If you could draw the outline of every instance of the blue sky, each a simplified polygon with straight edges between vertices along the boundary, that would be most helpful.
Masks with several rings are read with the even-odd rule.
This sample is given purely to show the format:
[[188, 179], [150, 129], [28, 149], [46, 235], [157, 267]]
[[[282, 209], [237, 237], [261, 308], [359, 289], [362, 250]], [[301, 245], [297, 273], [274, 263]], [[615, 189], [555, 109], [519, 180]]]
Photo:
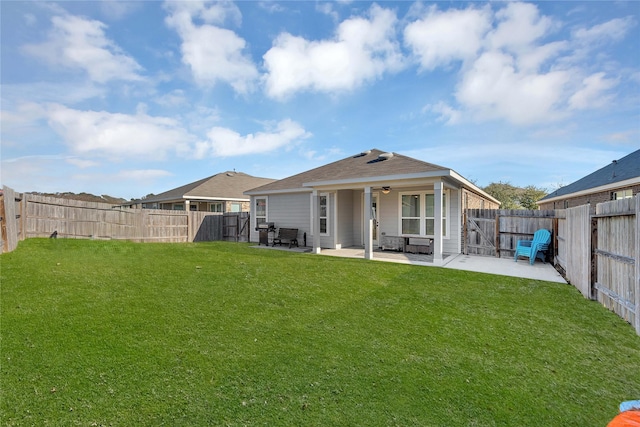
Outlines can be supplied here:
[[455, 170], [481, 187], [499, 181], [521, 186], [533, 185], [551, 190], [572, 182], [640, 148], [640, 1], [496, 2], [241, 1], [237, 2], [83, 1], [63, 2], [1, 1], [1, 183], [18, 191], [85, 192], [130, 198], [161, 192], [217, 173], [235, 169], [258, 177], [283, 178], [373, 148], [400, 153]]

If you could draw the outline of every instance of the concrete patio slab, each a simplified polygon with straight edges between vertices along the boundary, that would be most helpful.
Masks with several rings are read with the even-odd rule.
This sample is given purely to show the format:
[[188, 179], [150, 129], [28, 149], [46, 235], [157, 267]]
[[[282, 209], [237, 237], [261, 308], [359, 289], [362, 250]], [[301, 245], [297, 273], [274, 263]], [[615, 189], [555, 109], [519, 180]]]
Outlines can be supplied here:
[[[561, 283], [567, 282], [551, 264], [538, 261], [532, 266], [524, 257], [516, 262], [511, 258], [499, 258], [483, 256], [458, 254], [445, 255], [441, 265], [434, 264], [432, 255], [423, 255], [375, 250], [373, 256], [373, 260], [378, 261], [400, 263], [432, 267], [436, 266], [453, 269], [472, 271], [477, 272]], [[320, 255], [364, 259], [364, 249], [359, 246], [339, 249], [322, 249]], [[312, 248], [306, 247], [295, 248], [264, 246], [253, 246], [257, 248], [298, 252], [311, 252]]]
[[516, 277], [526, 278], [561, 283], [568, 283], [551, 264], [538, 261], [533, 265], [530, 265], [527, 259], [521, 259], [516, 262], [511, 258], [499, 258], [459, 254], [449, 260], [445, 260], [444, 268], [463, 270]]

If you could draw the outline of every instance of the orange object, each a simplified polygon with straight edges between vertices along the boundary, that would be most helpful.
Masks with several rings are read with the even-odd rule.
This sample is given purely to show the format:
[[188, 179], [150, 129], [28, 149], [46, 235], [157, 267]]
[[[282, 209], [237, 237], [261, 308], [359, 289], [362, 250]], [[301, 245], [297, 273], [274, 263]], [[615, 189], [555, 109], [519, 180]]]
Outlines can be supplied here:
[[607, 424], [607, 427], [640, 427], [640, 410], [631, 410], [622, 412]]

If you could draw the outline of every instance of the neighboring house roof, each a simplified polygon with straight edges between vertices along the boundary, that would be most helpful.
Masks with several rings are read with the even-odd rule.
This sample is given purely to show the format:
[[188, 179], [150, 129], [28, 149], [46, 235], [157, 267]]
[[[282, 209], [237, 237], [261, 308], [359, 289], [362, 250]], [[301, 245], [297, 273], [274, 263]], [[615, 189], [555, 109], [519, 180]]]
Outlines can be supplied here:
[[241, 172], [227, 171], [167, 191], [162, 193], [145, 198], [140, 202], [147, 203], [162, 202], [166, 201], [181, 200], [248, 200], [244, 192], [249, 189], [273, 182], [274, 179], [254, 177]]
[[606, 166], [568, 185], [562, 187], [544, 197], [537, 202], [543, 203], [561, 199], [599, 192], [618, 187], [640, 183], [640, 149], [622, 158], [614, 161]]
[[269, 194], [267, 193], [305, 190], [310, 191], [310, 187], [318, 185], [354, 184], [375, 181], [434, 177], [445, 177], [452, 178], [477, 193], [498, 203], [500, 202], [483, 191], [452, 170], [444, 167], [395, 153], [387, 153], [378, 149], [372, 149], [320, 167], [255, 188], [244, 193], [250, 195]]

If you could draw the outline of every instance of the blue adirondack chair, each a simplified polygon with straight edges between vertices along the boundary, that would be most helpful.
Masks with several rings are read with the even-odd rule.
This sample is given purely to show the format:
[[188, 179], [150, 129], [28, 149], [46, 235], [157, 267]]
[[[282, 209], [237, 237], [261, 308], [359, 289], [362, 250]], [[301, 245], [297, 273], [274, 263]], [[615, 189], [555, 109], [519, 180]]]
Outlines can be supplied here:
[[517, 263], [518, 257], [528, 257], [531, 265], [533, 265], [536, 258], [540, 258], [545, 263], [545, 253], [548, 249], [551, 241], [551, 233], [545, 229], [535, 231], [533, 240], [518, 240], [514, 259]]

